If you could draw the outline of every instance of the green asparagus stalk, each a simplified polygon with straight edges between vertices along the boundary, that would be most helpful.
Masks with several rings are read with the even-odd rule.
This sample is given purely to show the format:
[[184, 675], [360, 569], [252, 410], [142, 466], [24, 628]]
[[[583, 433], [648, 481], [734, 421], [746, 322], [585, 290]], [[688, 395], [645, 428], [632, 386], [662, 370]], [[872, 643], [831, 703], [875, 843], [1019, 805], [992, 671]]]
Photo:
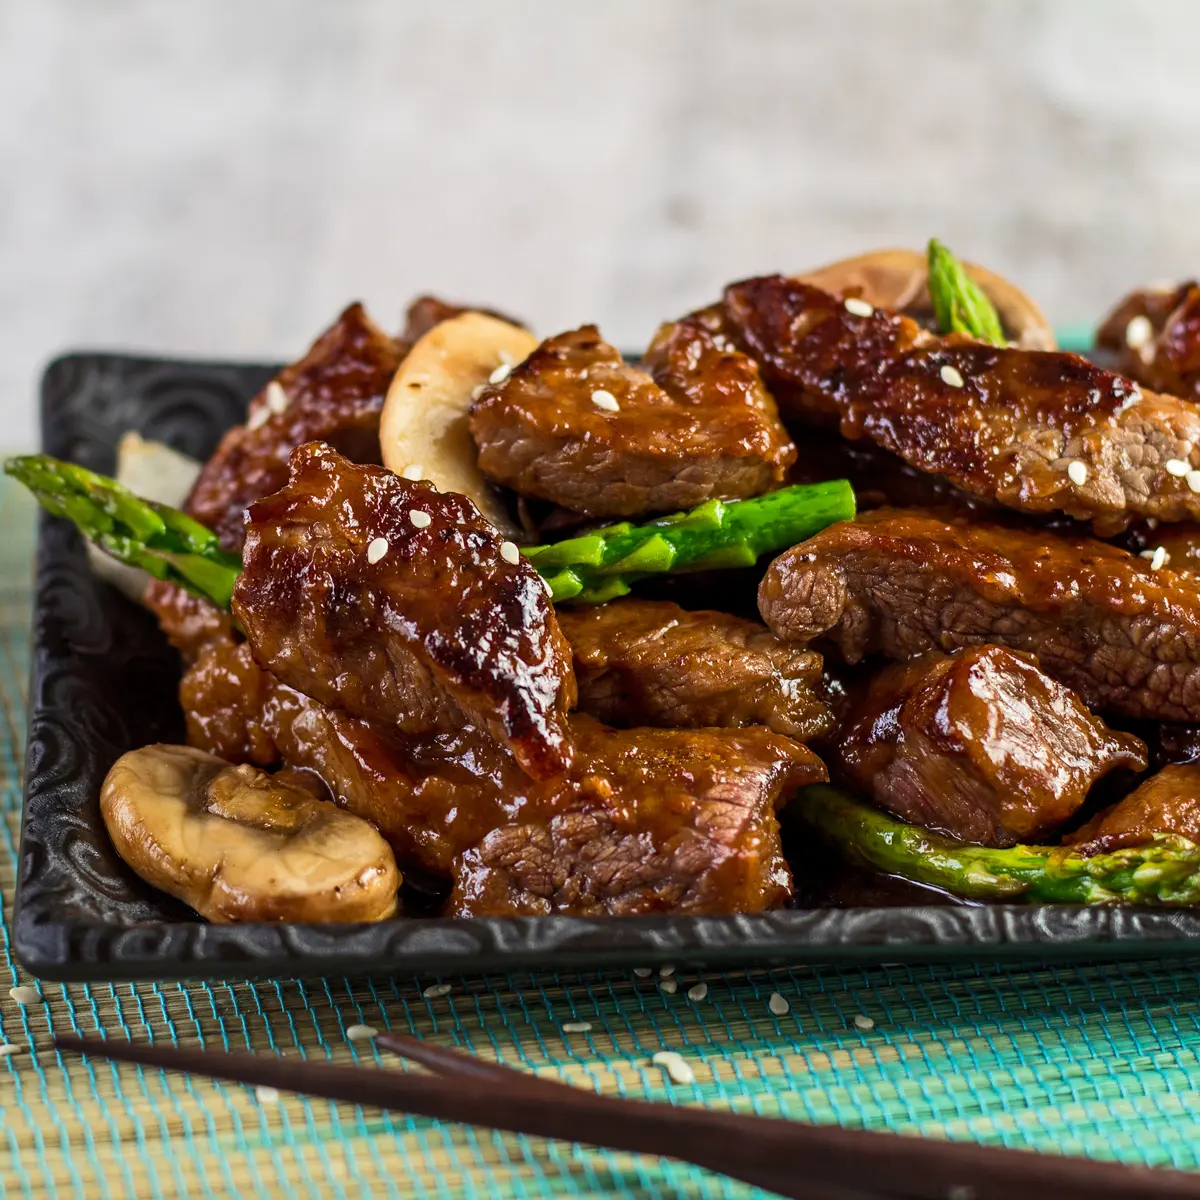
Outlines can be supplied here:
[[597, 604], [628, 593], [632, 583], [654, 574], [751, 565], [763, 554], [788, 548], [814, 535], [826, 526], [855, 516], [855, 495], [846, 480], [787, 487], [761, 496], [739, 501], [711, 500], [690, 511], [636, 526], [624, 523], [606, 527], [586, 535], [553, 544], [524, 548], [525, 554], [548, 583], [554, 600]]
[[5, 461], [4, 471], [22, 482], [48, 512], [70, 519], [88, 539], [118, 561], [143, 569], [158, 579], [173, 581], [227, 609], [241, 566], [240, 558], [223, 550], [215, 533], [180, 511], [140, 498], [115, 480], [48, 456], [21, 456]]
[[967, 272], [960, 260], [938, 240], [931, 239], [927, 249], [928, 261], [929, 290], [939, 331], [943, 333], [961, 332], [997, 346], [1006, 345], [998, 312], [988, 297]]
[[797, 802], [802, 816], [850, 858], [878, 871], [976, 900], [1090, 904], [1109, 903], [1192, 905], [1200, 903], [1200, 847], [1178, 835], [1156, 835], [1144, 845], [1086, 856], [1073, 847], [1017, 846], [999, 849], [962, 843], [899, 820], [826, 784], [804, 788]]
[[[620, 524], [561, 542], [525, 549], [527, 557], [551, 587], [552, 599], [596, 603], [627, 593], [632, 582], [658, 572], [750, 565], [762, 554], [790, 547], [828, 525], [855, 516], [854, 493], [845, 481], [790, 487], [749, 500], [730, 502], [710, 501], [693, 510], [639, 526]], [[112, 479], [46, 456], [25, 456], [8, 460], [3, 469], [26, 485], [46, 510], [73, 521], [85, 536], [116, 559], [175, 582], [227, 609], [241, 561], [221, 548], [215, 534], [180, 511], [142, 499]]]

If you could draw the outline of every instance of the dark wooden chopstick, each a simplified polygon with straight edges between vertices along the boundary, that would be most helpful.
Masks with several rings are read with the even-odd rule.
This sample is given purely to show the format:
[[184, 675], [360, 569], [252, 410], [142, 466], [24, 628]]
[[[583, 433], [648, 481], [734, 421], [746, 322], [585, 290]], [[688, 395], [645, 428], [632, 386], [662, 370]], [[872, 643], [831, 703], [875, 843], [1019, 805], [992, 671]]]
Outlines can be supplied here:
[[[498, 1064], [473, 1063], [490, 1069], [465, 1072], [454, 1051], [422, 1052], [424, 1062], [442, 1074], [405, 1074], [371, 1068], [285, 1060], [272, 1057], [61, 1036], [55, 1039], [56, 1048], [167, 1069], [183, 1070], [228, 1081], [276, 1088], [505, 1130], [682, 1159], [786, 1196], [826, 1200], [1007, 1200], [1026, 1192], [1062, 1200], [1101, 1200], [1200, 1197], [1200, 1175], [926, 1139], [613, 1098], [529, 1076]], [[418, 1061], [409, 1040], [385, 1035], [384, 1045]], [[463, 1086], [468, 1074], [475, 1086]]]

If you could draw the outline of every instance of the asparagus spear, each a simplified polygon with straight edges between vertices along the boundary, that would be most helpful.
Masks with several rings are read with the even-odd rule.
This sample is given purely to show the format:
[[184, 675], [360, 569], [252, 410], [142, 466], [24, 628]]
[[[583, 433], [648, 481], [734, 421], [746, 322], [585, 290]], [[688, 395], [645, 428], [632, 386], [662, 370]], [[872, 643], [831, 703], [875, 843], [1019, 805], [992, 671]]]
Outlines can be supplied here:
[[[648, 575], [674, 570], [749, 565], [765, 552], [787, 548], [855, 512], [854, 494], [845, 480], [782, 489], [747, 501], [710, 501], [691, 511], [638, 526], [619, 524], [567, 541], [525, 549], [526, 555], [551, 588], [553, 599], [597, 603], [628, 592], [630, 583]], [[220, 547], [216, 535], [180, 511], [141, 499], [114, 480], [43, 455], [8, 459], [3, 469], [24, 483], [47, 510], [74, 522], [85, 536], [118, 560], [173, 581], [227, 608], [242, 563]]]
[[797, 802], [802, 816], [848, 856], [873, 869], [977, 900], [1091, 904], [1119, 902], [1139, 904], [1193, 905], [1200, 903], [1200, 847], [1179, 836], [1157, 835], [1144, 845], [1086, 856], [1071, 847], [1017, 846], [1000, 850], [963, 843], [905, 823], [826, 784], [804, 788]]
[[524, 548], [524, 553], [551, 587], [554, 601], [572, 600], [583, 603], [601, 603], [629, 592], [631, 583], [650, 575], [666, 572], [752, 565], [762, 554], [791, 547], [836, 522], [855, 516], [855, 497], [848, 481], [839, 480], [809, 485], [796, 485], [742, 501], [710, 500], [692, 510], [636, 526], [624, 522], [555, 544]]
[[158, 579], [171, 580], [227, 609], [234, 584], [241, 569], [240, 558], [223, 550], [215, 533], [178, 510], [142, 499], [116, 481], [76, 465], [45, 456], [22, 456], [7, 460], [3, 470], [23, 483], [47, 511], [71, 520], [90, 541], [119, 561], [142, 569]]
[[943, 333], [961, 332], [998, 346], [1006, 345], [999, 314], [990, 300], [953, 253], [935, 239], [931, 239], [927, 249], [928, 260], [929, 290], [939, 331]]

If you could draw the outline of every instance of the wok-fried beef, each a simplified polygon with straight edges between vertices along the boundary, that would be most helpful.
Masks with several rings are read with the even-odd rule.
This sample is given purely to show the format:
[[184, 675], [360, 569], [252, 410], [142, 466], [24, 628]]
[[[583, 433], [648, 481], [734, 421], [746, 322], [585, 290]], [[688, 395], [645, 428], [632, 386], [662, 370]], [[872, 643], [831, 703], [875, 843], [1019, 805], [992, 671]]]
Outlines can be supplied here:
[[727, 730], [608, 729], [582, 716], [571, 720], [577, 755], [568, 797], [556, 795], [552, 803], [523, 804], [509, 824], [496, 828], [459, 858], [449, 911], [457, 915], [630, 915], [665, 911], [695, 913], [758, 912], [781, 905], [791, 893], [791, 876], [781, 849], [775, 810], [797, 787], [825, 777], [822, 763], [802, 745], [765, 729]]
[[479, 449], [479, 466], [486, 475], [528, 497], [546, 500], [595, 518], [623, 517], [683, 510], [713, 497], [740, 498], [756, 495], [781, 482], [795, 452], [752, 361], [740, 353], [719, 349], [708, 332], [697, 323], [682, 322], [659, 332], [645, 359], [650, 373], [628, 366], [592, 325], [546, 340], [504, 379], [488, 387], [472, 407], [471, 430]]
[[971, 842], [997, 846], [1044, 839], [1079, 810], [1096, 779], [1120, 767], [1146, 769], [1145, 745], [1135, 736], [1110, 731], [1071, 691], [1044, 675], [1030, 657], [998, 646], [979, 646], [946, 656], [936, 654], [884, 668], [852, 705], [850, 715], [831, 740], [835, 762], [847, 781], [904, 820]]
[[1063, 839], [1065, 843], [1076, 847], [1086, 854], [1105, 852], [1128, 846], [1145, 845], [1156, 834], [1173, 834], [1200, 844], [1200, 764], [1169, 765], [1148, 779], [1126, 797]]
[[1144, 385], [1156, 391], [1200, 401], [1200, 283], [1192, 281], [1173, 288], [1133, 292], [1107, 317], [1098, 330], [1096, 340], [1098, 347], [1114, 355], [1118, 369]]
[[960, 336], [932, 338], [909, 319], [876, 309], [867, 316], [847, 309], [841, 298], [777, 275], [734, 284], [724, 293], [728, 319], [744, 348], [756, 359], [784, 414], [839, 427], [846, 438], [868, 438], [923, 471], [938, 474], [972, 494], [1030, 514], [1061, 513], [1093, 522], [1101, 535], [1119, 532], [1134, 517], [1172, 521], [1200, 518], [1200, 407], [1141, 389], [1131, 381], [1070, 354], [995, 347]]
[[991, 642], [1035, 654], [1042, 669], [1101, 711], [1173, 721], [1200, 721], [1200, 579], [1166, 569], [1155, 571], [1147, 561], [1103, 542], [976, 523], [949, 523], [920, 512], [877, 510], [830, 528], [780, 556], [771, 564], [759, 589], [760, 611], [768, 626], [781, 639], [805, 643], [823, 635], [833, 640], [850, 663], [877, 652], [902, 661], [936, 650], [947, 652]]
[[296, 447], [311, 440], [324, 440], [355, 461], [379, 462], [378, 419], [389, 384], [403, 356], [404, 347], [373, 324], [360, 303], [350, 305], [299, 362], [286, 367], [251, 403], [247, 424], [231, 428], [201, 472], [186, 506], [188, 513], [217, 532], [228, 550], [242, 548], [245, 509], [254, 501], [275, 492], [287, 482], [289, 456]]
[[294, 452], [288, 485], [250, 508], [242, 572], [234, 592], [233, 609], [257, 660], [284, 682], [330, 706], [409, 734], [456, 730], [465, 722], [475, 722], [509, 745], [522, 766], [537, 779], [563, 771], [571, 759], [564, 714], [576, 698], [569, 649], [558, 627], [546, 588], [536, 572], [466, 498], [401, 478], [381, 468], [354, 465], [325, 444], [311, 443]]
[[581, 710], [616, 726], [717, 727], [736, 728], [757, 723], [802, 740], [818, 736], [830, 727], [829, 711], [814, 690], [820, 684], [822, 663], [819, 654], [781, 643], [759, 624], [717, 611], [687, 611], [672, 602], [625, 599], [599, 606], [560, 610], [559, 624], [572, 649]]

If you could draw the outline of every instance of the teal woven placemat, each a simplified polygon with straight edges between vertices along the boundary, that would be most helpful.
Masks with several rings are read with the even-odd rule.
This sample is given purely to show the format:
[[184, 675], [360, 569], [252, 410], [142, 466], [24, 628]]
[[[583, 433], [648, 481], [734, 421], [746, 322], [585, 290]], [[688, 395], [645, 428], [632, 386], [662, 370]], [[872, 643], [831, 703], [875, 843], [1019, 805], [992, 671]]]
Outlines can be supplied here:
[[[687, 1166], [285, 1096], [260, 1098], [251, 1089], [60, 1057], [48, 1046], [52, 1033], [73, 1030], [141, 1041], [154, 1039], [383, 1066], [370, 1041], [347, 1038], [355, 1024], [411, 1032], [607, 1092], [867, 1127], [1187, 1168], [1200, 1166], [1199, 961], [1143, 965], [820, 968], [642, 978], [631, 971], [447, 978], [448, 995], [425, 996], [435, 977], [93, 986], [41, 984], [40, 997], [25, 1005], [8, 996], [9, 985], [32, 984], [7, 953], [19, 817], [32, 509], [20, 492], [0, 486], [0, 691], [3, 707], [1, 879], [7, 983], [0, 986], [0, 1038], [16, 1050], [0, 1063], [0, 1182], [3, 1195], [321, 1197], [398, 1196], [749, 1196], [751, 1190]], [[671, 1084], [649, 1058], [662, 1047], [682, 1051], [695, 1070], [695, 1085]], [[773, 991], [789, 1002], [782, 1016], [767, 1007]], [[705, 982], [703, 999], [688, 993]]]

